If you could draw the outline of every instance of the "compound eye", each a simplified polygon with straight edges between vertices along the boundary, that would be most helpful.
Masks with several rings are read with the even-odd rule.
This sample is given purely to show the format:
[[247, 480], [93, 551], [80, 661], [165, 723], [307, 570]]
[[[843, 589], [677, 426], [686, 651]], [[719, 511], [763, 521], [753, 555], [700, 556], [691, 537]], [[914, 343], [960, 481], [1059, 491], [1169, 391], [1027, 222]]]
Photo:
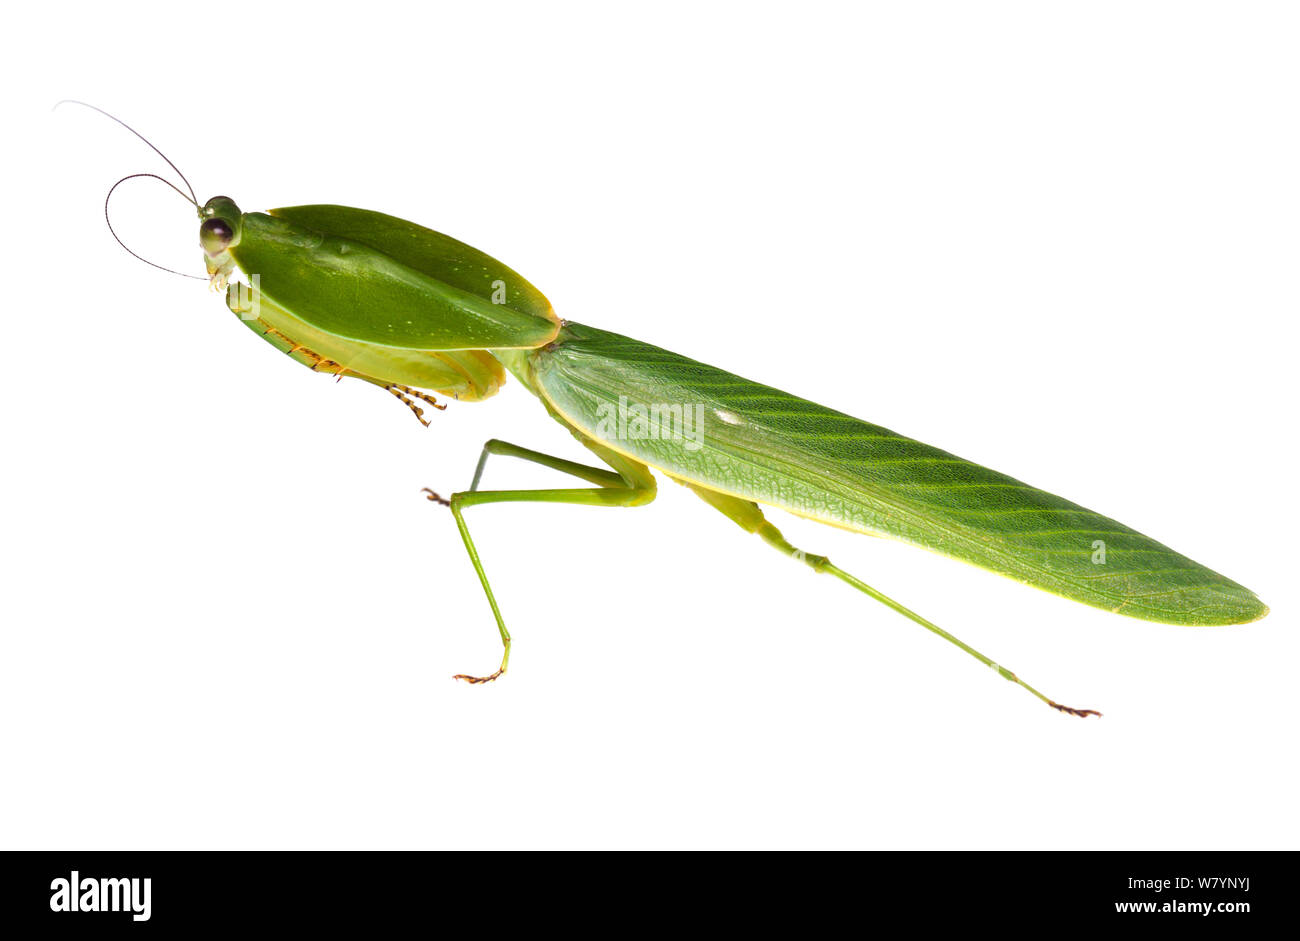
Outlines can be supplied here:
[[232, 240], [234, 233], [232, 228], [225, 220], [218, 218], [212, 218], [202, 222], [200, 230], [200, 243], [206, 254], [213, 256], [219, 254], [227, 248]]

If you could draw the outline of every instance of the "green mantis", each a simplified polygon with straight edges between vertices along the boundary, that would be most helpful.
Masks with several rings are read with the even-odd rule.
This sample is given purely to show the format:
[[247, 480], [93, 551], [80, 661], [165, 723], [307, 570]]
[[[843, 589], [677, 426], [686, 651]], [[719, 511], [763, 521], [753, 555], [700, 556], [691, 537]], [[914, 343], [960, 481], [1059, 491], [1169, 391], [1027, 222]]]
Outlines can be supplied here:
[[[769, 506], [833, 526], [900, 539], [1095, 607], [1161, 623], [1208, 626], [1245, 623], [1268, 613], [1253, 592], [1123, 524], [1049, 493], [881, 427], [651, 345], [560, 318], [543, 295], [520, 275], [481, 251], [432, 230], [383, 213], [332, 205], [310, 205], [247, 213], [223, 195], [199, 205], [191, 190], [209, 280], [248, 328], [313, 371], [374, 383], [399, 399], [427, 426], [424, 405], [445, 408], [441, 397], [468, 404], [494, 395], [510, 375], [603, 466], [581, 463], [494, 439], [485, 444], [468, 490], [427, 498], [449, 508], [490, 607], [503, 645], [500, 666], [487, 676], [458, 675], [472, 684], [495, 680], [507, 671], [512, 641], [465, 517], [471, 507], [503, 501], [637, 508], [655, 500], [656, 472], [691, 489], [707, 504], [778, 551], [866, 594], [948, 641], [1061, 712], [1082, 716], [1100, 714], [1055, 702], [997, 663], [828, 560], [791, 545], [763, 512]], [[574, 477], [586, 486], [536, 490], [480, 490], [484, 466], [492, 454], [513, 457]]]

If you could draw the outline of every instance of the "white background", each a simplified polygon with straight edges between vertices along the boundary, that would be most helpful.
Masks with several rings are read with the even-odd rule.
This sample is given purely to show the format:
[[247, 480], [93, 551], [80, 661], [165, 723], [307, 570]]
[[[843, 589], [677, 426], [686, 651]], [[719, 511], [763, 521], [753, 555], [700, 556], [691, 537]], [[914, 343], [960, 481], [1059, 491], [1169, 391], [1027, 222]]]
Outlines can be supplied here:
[[[1300, 219], [1297, 16], [1287, 4], [1045, 4], [502, 6], [494, 5], [47, 4], [12, 25], [4, 69], [3, 567], [0, 654], [0, 846], [33, 848], [450, 847], [1296, 848], [1295, 330]], [[484, 405], [453, 405], [426, 430], [380, 389], [317, 377], [257, 340], [204, 285], [149, 269], [116, 248], [102, 222], [102, 194], [122, 174], [167, 169], [142, 143], [90, 110], [50, 106], [61, 97], [88, 98], [150, 135], [207, 197], [227, 193], [248, 210], [327, 201], [388, 211], [455, 235], [511, 264], [548, 295], [562, 316], [651, 341], [915, 436], [1112, 515], [1257, 590], [1273, 614], [1252, 626], [1194, 629], [1145, 623], [1081, 606], [920, 550], [773, 515], [790, 536], [937, 621], [1059, 700], [1106, 713], [1086, 722], [1060, 715], [889, 610], [772, 552], [671, 482], [646, 510], [504, 505], [472, 510], [471, 523], [517, 643], [509, 675], [488, 688], [452, 682], [452, 673], [494, 669], [500, 642], [449, 515], [417, 492], [466, 488], [482, 441], [493, 436], [584, 460], [583, 452], [515, 383]], [[113, 202], [122, 236], [159, 263], [202, 273], [194, 211], [159, 183], [126, 183]], [[569, 486], [548, 471], [497, 458], [487, 487]]]

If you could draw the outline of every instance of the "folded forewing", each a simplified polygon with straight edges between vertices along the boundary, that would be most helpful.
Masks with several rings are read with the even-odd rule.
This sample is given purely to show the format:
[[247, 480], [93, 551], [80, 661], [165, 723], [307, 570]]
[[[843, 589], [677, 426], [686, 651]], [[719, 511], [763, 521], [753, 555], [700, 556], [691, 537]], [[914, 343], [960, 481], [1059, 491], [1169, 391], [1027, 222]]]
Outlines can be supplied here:
[[1268, 611], [1251, 591], [1121, 523], [1042, 490], [884, 428], [639, 341], [570, 323], [555, 343], [532, 356], [542, 393], [563, 416], [587, 433], [675, 477], [827, 523], [902, 539], [1087, 604], [1149, 620], [1189, 624], [1229, 624], [1254, 620]]

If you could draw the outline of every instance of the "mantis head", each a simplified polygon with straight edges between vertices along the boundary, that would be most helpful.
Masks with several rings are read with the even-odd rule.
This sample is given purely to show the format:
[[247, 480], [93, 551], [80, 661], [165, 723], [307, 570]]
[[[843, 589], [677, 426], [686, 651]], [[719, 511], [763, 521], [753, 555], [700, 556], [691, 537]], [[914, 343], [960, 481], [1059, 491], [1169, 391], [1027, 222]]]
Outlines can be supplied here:
[[218, 196], [209, 200], [199, 210], [200, 225], [199, 240], [204, 252], [207, 272], [212, 285], [216, 290], [223, 290], [236, 264], [229, 250], [239, 243], [242, 229], [242, 214], [235, 202], [228, 197]]

